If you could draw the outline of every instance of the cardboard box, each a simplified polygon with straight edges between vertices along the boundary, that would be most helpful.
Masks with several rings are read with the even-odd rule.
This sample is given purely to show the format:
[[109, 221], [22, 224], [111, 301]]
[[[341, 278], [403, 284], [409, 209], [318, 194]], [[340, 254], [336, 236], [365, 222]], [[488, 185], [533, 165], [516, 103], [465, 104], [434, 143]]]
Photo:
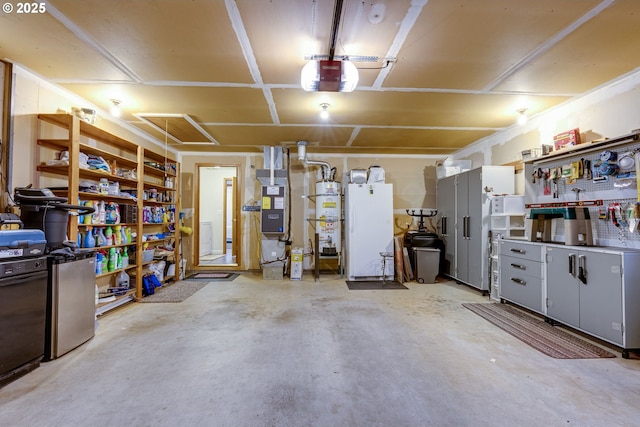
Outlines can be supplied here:
[[554, 136], [554, 149], [557, 150], [567, 147], [577, 145], [581, 143], [579, 128], [576, 128], [571, 130], [564, 132]]
[[471, 160], [453, 160], [447, 159], [447, 160], [436, 162], [436, 169], [437, 179], [438, 179], [458, 174], [467, 171], [471, 169]]

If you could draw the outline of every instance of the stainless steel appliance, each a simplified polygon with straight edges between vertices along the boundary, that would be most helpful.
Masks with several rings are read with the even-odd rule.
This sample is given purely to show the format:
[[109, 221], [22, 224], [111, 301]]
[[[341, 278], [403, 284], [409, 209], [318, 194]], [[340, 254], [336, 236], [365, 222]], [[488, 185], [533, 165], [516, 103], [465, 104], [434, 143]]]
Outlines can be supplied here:
[[49, 256], [49, 278], [47, 311], [46, 334], [44, 360], [48, 361], [64, 355], [92, 338], [95, 333], [95, 260], [94, 251], [76, 253], [73, 257], [56, 256]]
[[47, 263], [45, 255], [41, 257], [8, 259], [0, 262], [0, 386], [4, 385], [38, 367], [44, 353], [46, 301], [47, 297]]

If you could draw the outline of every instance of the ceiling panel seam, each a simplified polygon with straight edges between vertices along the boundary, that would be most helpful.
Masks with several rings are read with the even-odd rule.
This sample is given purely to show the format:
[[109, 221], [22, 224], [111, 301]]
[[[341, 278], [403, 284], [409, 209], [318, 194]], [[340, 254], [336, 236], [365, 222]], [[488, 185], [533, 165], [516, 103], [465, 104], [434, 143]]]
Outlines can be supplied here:
[[[412, 0], [411, 5], [408, 10], [392, 43], [386, 55], [387, 58], [396, 58], [409, 33], [413, 27], [423, 8], [427, 4], [428, 0]], [[372, 87], [381, 87], [384, 81], [390, 72], [392, 67], [386, 67], [381, 70]]]
[[360, 133], [361, 127], [362, 126], [356, 126], [352, 131], [350, 137], [345, 146], [347, 147], [351, 147], [358, 134]]
[[81, 40], [94, 49], [110, 63], [126, 75], [133, 81], [139, 83], [143, 81], [143, 79], [130, 69], [103, 46], [86, 33], [83, 29], [76, 24], [57, 9], [49, 2], [47, 2], [47, 12], [61, 23], [65, 27]]
[[[571, 98], [581, 95], [580, 93], [548, 92], [514, 91], [506, 91], [502, 90], [494, 91], [471, 89], [431, 88], [387, 87], [358, 86], [357, 90], [362, 92], [409, 93], [431, 93], [454, 94], [485, 95], [530, 96], [553, 97], [567, 97]], [[240, 83], [214, 82], [186, 81], [147, 81], [139, 84], [150, 87], [156, 86], [161, 87], [181, 87], [226, 88], [244, 88], [265, 90], [280, 89], [299, 89], [299, 84], [262, 84]], [[112, 84], [116, 83], [125, 84], [132, 84], [132, 81], [104, 80], [70, 79], [50, 78], [50, 82], [62, 85], [97, 84]]]
[[206, 122], [202, 122], [201, 125], [206, 126], [231, 127], [237, 126], [248, 127], [309, 127], [332, 128], [350, 128], [383, 129], [402, 129], [425, 130], [451, 130], [455, 131], [459, 130], [468, 131], [497, 131], [505, 129], [504, 127], [497, 127], [449, 126], [426, 126], [404, 125], [367, 125], [345, 124], [339, 124], [295, 123], [286, 123], [277, 125], [269, 123], [252, 123]]
[[605, 9], [613, 4], [616, 0], [604, 0], [595, 7], [565, 28], [536, 48], [519, 61], [513, 65], [485, 87], [483, 91], [490, 91], [499, 85], [529, 64], [535, 59], [546, 52], [576, 30], [581, 26], [601, 13]]
[[279, 119], [271, 91], [264, 86], [260, 71], [247, 33], [235, 0], [224, 0], [231, 23], [240, 45], [249, 70], [255, 82], [261, 87], [269, 108], [270, 113], [272, 120], [275, 124], [279, 124]]

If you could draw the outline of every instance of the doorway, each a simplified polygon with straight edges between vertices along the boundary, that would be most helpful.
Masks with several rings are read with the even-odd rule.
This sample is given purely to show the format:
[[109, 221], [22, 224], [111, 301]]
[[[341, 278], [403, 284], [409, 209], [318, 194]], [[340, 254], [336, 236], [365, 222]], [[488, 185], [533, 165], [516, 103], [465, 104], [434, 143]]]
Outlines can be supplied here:
[[197, 180], [196, 229], [196, 240], [195, 263], [197, 267], [215, 268], [220, 267], [238, 267], [239, 242], [238, 217], [238, 166], [199, 164], [197, 168]]

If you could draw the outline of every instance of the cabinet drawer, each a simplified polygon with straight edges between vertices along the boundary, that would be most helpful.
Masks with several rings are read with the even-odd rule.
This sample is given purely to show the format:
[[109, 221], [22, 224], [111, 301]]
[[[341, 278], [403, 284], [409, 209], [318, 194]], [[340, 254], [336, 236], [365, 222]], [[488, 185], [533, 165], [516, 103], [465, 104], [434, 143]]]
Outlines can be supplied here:
[[542, 279], [524, 274], [511, 274], [503, 269], [500, 273], [500, 297], [539, 313], [544, 314], [542, 300]]
[[542, 262], [542, 258], [543, 246], [536, 244], [529, 244], [512, 240], [501, 240], [499, 243], [499, 254], [516, 257], [524, 259], [528, 259], [533, 261]]
[[500, 255], [499, 258], [500, 266], [500, 270], [512, 275], [526, 275], [542, 279], [543, 277], [543, 269], [544, 265], [542, 262], [511, 256]]

